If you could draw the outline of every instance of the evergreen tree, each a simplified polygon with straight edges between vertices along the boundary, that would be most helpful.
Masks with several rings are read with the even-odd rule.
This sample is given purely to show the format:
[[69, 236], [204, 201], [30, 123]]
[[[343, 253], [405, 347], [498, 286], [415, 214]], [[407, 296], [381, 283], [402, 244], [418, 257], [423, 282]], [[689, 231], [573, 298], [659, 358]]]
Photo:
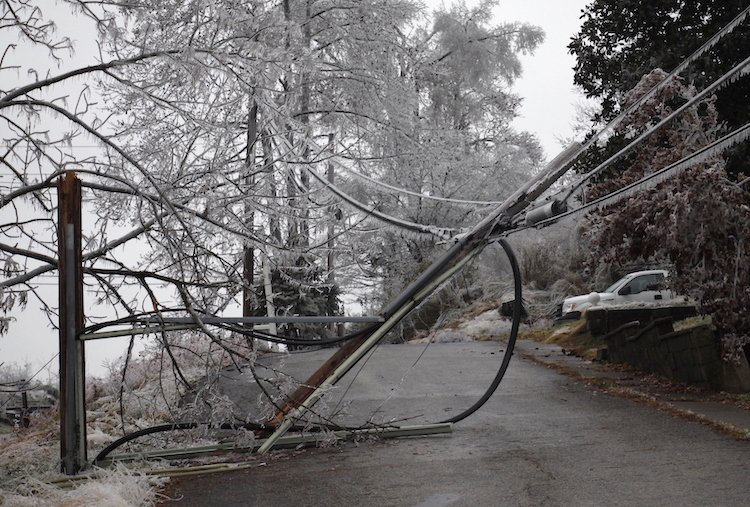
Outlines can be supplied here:
[[[577, 57], [574, 82], [583, 89], [587, 97], [599, 99], [602, 107], [599, 119], [610, 120], [621, 110], [623, 96], [653, 69], [660, 68], [668, 72], [672, 70], [748, 6], [745, 0], [594, 0], [583, 12], [581, 29], [573, 38], [569, 46], [569, 51]], [[750, 40], [750, 23], [746, 20], [690, 66], [682, 77], [700, 90], [746, 58]], [[750, 118], [750, 76], [746, 75], [718, 92], [716, 103], [720, 123], [728, 130], [741, 126]], [[733, 151], [728, 161], [728, 173], [735, 174], [741, 172], [750, 152], [750, 143], [746, 143]]]

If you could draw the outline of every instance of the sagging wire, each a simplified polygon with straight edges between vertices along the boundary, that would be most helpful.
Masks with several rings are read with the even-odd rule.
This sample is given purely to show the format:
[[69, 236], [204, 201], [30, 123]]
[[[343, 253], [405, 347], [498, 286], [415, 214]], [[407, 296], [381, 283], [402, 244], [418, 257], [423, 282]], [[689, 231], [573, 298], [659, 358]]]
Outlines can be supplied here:
[[469, 200], [451, 198], [424, 194], [399, 187], [377, 180], [355, 170], [340, 162], [336, 161], [337, 165], [349, 173], [372, 184], [382, 187], [397, 193], [413, 196], [422, 199], [430, 200], [452, 204], [465, 205], [494, 206], [502, 203], [500, 201], [491, 201]]
[[[361, 202], [343, 191], [335, 185], [323, 178], [312, 168], [310, 164], [304, 164], [304, 168], [325, 188], [351, 206], [381, 221], [399, 228], [408, 230], [415, 233], [432, 235], [444, 240], [450, 240], [457, 231], [453, 229], [420, 224], [395, 217], [381, 211], [377, 210], [375, 206], [370, 206]], [[288, 148], [291, 152], [292, 148], [289, 141], [282, 136], [277, 136]], [[279, 131], [274, 122], [270, 122], [269, 129], [275, 132]], [[318, 148], [311, 141], [307, 140], [305, 145], [310, 148]]]
[[647, 138], [673, 120], [687, 109], [693, 106], [711, 94], [750, 72], [750, 56], [744, 60], [712, 83], [703, 90], [691, 98], [681, 106], [639, 136], [623, 148], [603, 162], [598, 166], [581, 177], [579, 181], [571, 187], [563, 200], [567, 200], [590, 179], [600, 173], [606, 168], [619, 159], [630, 152]]
[[740, 143], [750, 139], [750, 122], [743, 126], [674, 163], [642, 178], [620, 189], [614, 191], [593, 201], [584, 204], [579, 207], [538, 222], [533, 226], [537, 228], [544, 228], [564, 218], [592, 208], [600, 209], [616, 203], [636, 193], [653, 187], [671, 178], [675, 177], [686, 170], [701, 163]]
[[436, 236], [444, 240], [449, 240], [453, 237], [453, 233], [457, 232], [455, 229], [419, 224], [395, 217], [382, 212], [376, 209], [375, 206], [368, 206], [355, 199], [341, 190], [337, 187], [323, 178], [313, 169], [310, 166], [306, 166], [307, 171], [316, 179], [330, 191], [349, 204], [363, 212], [371, 215], [375, 218], [394, 226], [414, 232]]

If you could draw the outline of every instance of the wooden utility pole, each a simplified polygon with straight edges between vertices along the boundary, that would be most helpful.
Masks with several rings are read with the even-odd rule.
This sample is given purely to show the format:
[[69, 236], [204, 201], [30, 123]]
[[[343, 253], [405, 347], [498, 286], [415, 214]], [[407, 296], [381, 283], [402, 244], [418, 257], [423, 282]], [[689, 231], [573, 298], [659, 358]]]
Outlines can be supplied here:
[[[327, 260], [327, 284], [329, 285], [328, 304], [328, 308], [333, 309], [336, 303], [336, 299], [334, 291], [335, 283], [335, 276], [334, 272], [335, 266], [334, 240], [335, 230], [335, 223], [337, 219], [336, 212], [336, 206], [333, 204], [328, 207], [329, 217], [329, 221], [327, 235], [327, 247], [328, 251]], [[334, 185], [334, 165], [333, 161], [334, 145], [334, 133], [328, 134], [328, 143], [331, 153], [331, 158], [328, 163], [327, 168], [327, 180], [329, 184]], [[332, 335], [336, 333], [337, 327], [335, 323], [331, 323], [329, 329]]]
[[[245, 166], [245, 184], [247, 189], [254, 188], [255, 184], [255, 179], [254, 175], [255, 169], [257, 129], [257, 118], [258, 108], [257, 103], [254, 98], [254, 93], [251, 93], [249, 114], [248, 115], [247, 146]], [[243, 251], [243, 290], [242, 313], [243, 317], [247, 317], [252, 316], [256, 299], [253, 292], [255, 263], [254, 262], [254, 249], [249, 240], [246, 240]], [[247, 227], [250, 231], [254, 231], [254, 224], [255, 216], [252, 205], [248, 206], [247, 202], [244, 203], [247, 217]]]
[[85, 370], [84, 341], [78, 339], [84, 327], [82, 264], [81, 250], [82, 246], [81, 213], [81, 184], [74, 172], [69, 171], [58, 182], [58, 247], [59, 297], [59, 348], [61, 469], [65, 474], [74, 475], [83, 467], [87, 460], [85, 398]]

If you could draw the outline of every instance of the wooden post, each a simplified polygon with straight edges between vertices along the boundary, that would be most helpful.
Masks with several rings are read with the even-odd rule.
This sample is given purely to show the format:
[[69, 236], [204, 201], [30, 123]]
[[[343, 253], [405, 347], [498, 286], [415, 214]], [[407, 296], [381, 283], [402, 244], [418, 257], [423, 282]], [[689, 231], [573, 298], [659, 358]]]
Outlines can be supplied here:
[[22, 408], [20, 422], [22, 428], [28, 428], [30, 424], [28, 398], [27, 391], [24, 389], [21, 394], [22, 400]]
[[[328, 207], [329, 217], [329, 221], [327, 235], [327, 247], [328, 251], [327, 260], [327, 283], [329, 286], [328, 304], [329, 308], [333, 308], [336, 300], [333, 289], [335, 286], [335, 276], [334, 272], [335, 266], [334, 242], [336, 215], [336, 206], [332, 205]], [[332, 156], [334, 152], [334, 133], [328, 134], [328, 143], [331, 154], [331, 158], [328, 163], [327, 168], [327, 180], [329, 184], [333, 185], [334, 181], [334, 165]], [[339, 327], [334, 323], [329, 324], [329, 333], [333, 336]]]
[[84, 374], [85, 370], [84, 342], [78, 339], [84, 325], [82, 269], [81, 250], [82, 246], [81, 217], [81, 184], [74, 172], [68, 172], [58, 182], [58, 248], [59, 296], [59, 352], [61, 469], [65, 474], [74, 475], [83, 467], [87, 460]]
[[[250, 241], [246, 239], [243, 254], [243, 290], [242, 313], [242, 317], [249, 317], [253, 315], [256, 299], [253, 293], [255, 263], [254, 265], [254, 249]], [[258, 108], [257, 104], [251, 92], [250, 105], [248, 116], [247, 142], [245, 166], [245, 183], [248, 189], [255, 186], [255, 178], [254, 174], [255, 168], [257, 129], [257, 118]], [[247, 218], [247, 226], [250, 231], [254, 231], [255, 215], [252, 206], [248, 206], [247, 200], [244, 204]], [[248, 324], [249, 328], [253, 326]], [[252, 344], [252, 340], [248, 343]]]

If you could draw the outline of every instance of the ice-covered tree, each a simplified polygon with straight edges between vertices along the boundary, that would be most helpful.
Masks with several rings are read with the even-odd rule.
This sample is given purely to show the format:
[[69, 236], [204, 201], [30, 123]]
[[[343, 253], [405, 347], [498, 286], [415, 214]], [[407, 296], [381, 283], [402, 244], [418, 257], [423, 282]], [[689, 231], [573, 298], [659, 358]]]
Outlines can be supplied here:
[[[747, 243], [750, 232], [750, 193], [741, 183], [729, 178], [721, 154], [714, 154], [675, 177], [652, 189], [636, 193], [626, 200], [592, 215], [588, 233], [591, 266], [594, 270], [602, 261], [623, 265], [638, 262], [664, 263], [672, 267], [674, 291], [689, 296], [698, 303], [702, 312], [710, 314], [721, 336], [721, 346], [725, 359], [736, 358], [750, 339], [750, 289], [750, 254]], [[606, 195], [674, 163], [715, 141], [718, 125], [714, 98], [694, 108], [640, 145], [620, 170], [611, 171], [590, 185], [587, 194], [592, 199]], [[674, 104], [694, 96], [695, 89], [676, 79], [626, 118], [617, 132], [621, 136], [632, 139], [669, 114]], [[666, 73], [658, 69], [646, 75], [636, 87], [623, 98], [625, 107], [642, 96], [657, 83], [665, 78]]]

